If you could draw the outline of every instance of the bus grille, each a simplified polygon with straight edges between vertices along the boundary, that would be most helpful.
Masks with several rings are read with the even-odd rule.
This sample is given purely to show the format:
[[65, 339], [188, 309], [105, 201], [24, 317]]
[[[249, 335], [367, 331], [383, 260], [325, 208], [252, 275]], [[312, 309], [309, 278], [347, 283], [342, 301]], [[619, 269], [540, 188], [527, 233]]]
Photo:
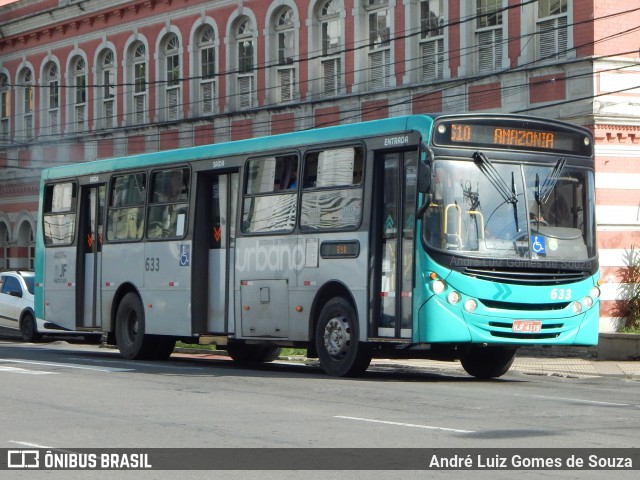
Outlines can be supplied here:
[[489, 268], [485, 269], [481, 268], [474, 268], [466, 267], [463, 272], [466, 275], [480, 279], [495, 282], [520, 285], [559, 285], [581, 281], [589, 277], [589, 273], [585, 272], [550, 270], [529, 269]]
[[482, 304], [489, 308], [508, 310], [537, 311], [543, 310], [548, 311], [557, 310], [561, 310], [565, 308], [569, 305], [569, 302], [553, 303], [537, 303], [535, 304], [525, 303], [505, 302], [487, 299], [478, 299]]

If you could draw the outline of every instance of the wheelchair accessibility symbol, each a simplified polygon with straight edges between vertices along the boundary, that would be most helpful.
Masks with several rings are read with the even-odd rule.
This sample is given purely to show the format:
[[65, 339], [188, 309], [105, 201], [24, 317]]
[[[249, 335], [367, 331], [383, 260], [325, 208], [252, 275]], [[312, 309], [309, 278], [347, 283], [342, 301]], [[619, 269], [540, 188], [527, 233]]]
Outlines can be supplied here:
[[546, 254], [545, 236], [531, 235], [531, 248], [534, 253], [542, 255]]
[[189, 266], [190, 262], [190, 245], [180, 245], [180, 249], [179, 264], [181, 266]]

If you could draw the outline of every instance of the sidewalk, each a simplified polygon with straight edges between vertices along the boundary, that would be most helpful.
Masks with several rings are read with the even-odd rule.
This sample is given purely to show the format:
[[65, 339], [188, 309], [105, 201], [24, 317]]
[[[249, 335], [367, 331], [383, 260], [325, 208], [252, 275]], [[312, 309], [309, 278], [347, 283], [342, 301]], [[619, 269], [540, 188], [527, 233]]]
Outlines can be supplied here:
[[[516, 371], [526, 374], [533, 375], [556, 376], [570, 378], [583, 378], [607, 376], [616, 376], [632, 380], [640, 381], [640, 361], [602, 361], [579, 358], [559, 358], [524, 356], [516, 356], [510, 371]], [[422, 369], [446, 374], [467, 375], [459, 362], [448, 362], [418, 359], [414, 360], [392, 360], [374, 359], [371, 365], [375, 368], [395, 367], [394, 368]]]

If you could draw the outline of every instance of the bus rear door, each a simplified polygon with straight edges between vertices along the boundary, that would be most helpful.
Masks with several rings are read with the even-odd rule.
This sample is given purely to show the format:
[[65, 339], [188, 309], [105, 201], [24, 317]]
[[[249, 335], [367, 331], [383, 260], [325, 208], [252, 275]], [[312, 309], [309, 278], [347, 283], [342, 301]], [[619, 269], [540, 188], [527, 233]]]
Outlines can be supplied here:
[[234, 293], [235, 229], [239, 180], [239, 174], [235, 172], [229, 173], [217, 173], [201, 172], [198, 177], [196, 209], [196, 217], [194, 229], [194, 258], [201, 259], [193, 267], [193, 303], [194, 307], [193, 324], [193, 333], [204, 334], [227, 334], [233, 332], [234, 322], [229, 320], [234, 318]]
[[102, 249], [104, 230], [104, 215], [106, 184], [95, 184], [81, 187], [80, 204], [80, 217], [77, 256], [76, 311], [76, 325], [78, 329], [98, 328], [102, 325], [101, 318], [102, 296], [101, 292], [102, 264]]

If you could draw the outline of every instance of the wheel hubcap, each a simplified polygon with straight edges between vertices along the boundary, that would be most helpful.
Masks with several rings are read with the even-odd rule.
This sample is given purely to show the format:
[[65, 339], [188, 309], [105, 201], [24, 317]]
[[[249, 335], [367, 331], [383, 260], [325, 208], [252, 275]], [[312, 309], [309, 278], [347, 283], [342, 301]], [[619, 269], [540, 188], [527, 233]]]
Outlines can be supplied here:
[[326, 325], [324, 333], [324, 344], [327, 351], [333, 358], [340, 359], [347, 354], [350, 344], [350, 330], [349, 325], [344, 316], [339, 316], [331, 319]]

